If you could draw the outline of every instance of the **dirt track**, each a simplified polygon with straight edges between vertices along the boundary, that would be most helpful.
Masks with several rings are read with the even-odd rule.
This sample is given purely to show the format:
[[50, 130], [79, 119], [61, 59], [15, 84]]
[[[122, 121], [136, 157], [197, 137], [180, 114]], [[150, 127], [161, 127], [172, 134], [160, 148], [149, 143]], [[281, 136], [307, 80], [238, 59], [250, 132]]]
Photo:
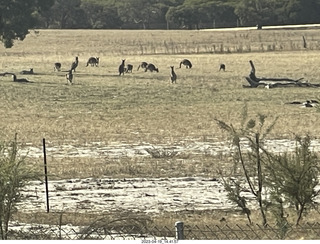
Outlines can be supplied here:
[[[306, 24], [304, 25], [292, 25], [274, 26], [264, 26], [263, 25], [262, 30], [267, 30], [286, 29], [305, 29], [320, 28], [320, 24]], [[257, 27], [255, 26], [253, 27], [243, 27], [229, 28], [225, 28], [207, 29], [203, 29], [200, 31], [230, 31], [253, 30], [257, 30]]]

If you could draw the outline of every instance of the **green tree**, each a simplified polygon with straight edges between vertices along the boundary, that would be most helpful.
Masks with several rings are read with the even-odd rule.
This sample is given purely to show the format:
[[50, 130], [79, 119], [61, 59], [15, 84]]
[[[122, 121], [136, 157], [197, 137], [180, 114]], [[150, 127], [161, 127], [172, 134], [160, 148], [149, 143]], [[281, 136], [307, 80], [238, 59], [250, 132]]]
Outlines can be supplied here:
[[225, 1], [216, 0], [212, 0], [210, 1], [203, 1], [199, 2], [195, 5], [199, 10], [199, 15], [201, 23], [208, 23], [212, 24], [212, 27], [227, 26], [232, 26], [236, 25], [237, 17], [234, 13], [234, 8], [229, 4]]
[[12, 215], [15, 210], [16, 204], [22, 199], [22, 195], [20, 193], [21, 189], [30, 179], [34, 179], [36, 175], [26, 164], [25, 158], [19, 156], [18, 149], [17, 140], [17, 136], [12, 142], [6, 143], [4, 142], [0, 143], [0, 239], [7, 239], [9, 226], [9, 221]]
[[8, 0], [0, 0], [0, 39], [6, 48], [9, 48], [13, 46], [14, 40], [23, 40], [29, 32], [28, 30], [34, 27], [37, 23], [37, 14], [41, 13], [47, 9], [53, 4], [54, 0], [14, 0], [16, 1]]
[[192, 29], [193, 26], [198, 27], [199, 25], [199, 14], [198, 9], [192, 6], [188, 6], [180, 5], [182, 6], [173, 7], [169, 8], [169, 9], [166, 15], [166, 19], [170, 24], [174, 23], [180, 28]]
[[282, 18], [282, 22], [284, 22], [288, 24], [300, 24], [315, 23], [319, 23], [320, 19], [319, 13], [320, 11], [320, 1], [318, 0], [283, 0], [283, 5], [279, 6], [278, 10], [281, 14]]
[[283, 2], [275, 0], [270, 0], [266, 1], [262, 0], [241, 0], [235, 6], [235, 13], [238, 17], [240, 21], [241, 25], [266, 25], [266, 24], [270, 25], [277, 24], [278, 15], [282, 14], [276, 11]]
[[87, 2], [83, 2], [80, 7], [84, 10], [87, 20], [87, 21], [90, 26], [90, 28], [99, 29], [108, 28], [112, 29], [113, 28], [120, 28], [122, 24], [122, 22], [119, 17], [115, 6], [108, 6], [96, 3]]
[[172, 24], [170, 25], [176, 24], [180, 28], [185, 28], [192, 29], [193, 27], [198, 29], [204, 27], [202, 26], [207, 26], [211, 28], [217, 25], [224, 26], [230, 26], [232, 22], [235, 25], [237, 18], [234, 13], [234, 9], [227, 1], [213, 0], [210, 1], [206, 0], [197, 1], [193, 0], [186, 0], [183, 4], [174, 7], [170, 7], [166, 15], [166, 20]]
[[81, 0], [67, 0], [69, 1], [61, 0], [55, 0], [54, 4], [47, 13], [50, 19], [50, 23], [51, 27], [63, 29], [70, 28], [88, 28], [87, 24], [84, 12], [82, 8], [81, 7]]
[[118, 10], [118, 14], [123, 22], [129, 24], [133, 24], [139, 28], [148, 29], [150, 28], [151, 23], [153, 23], [155, 19], [158, 19], [161, 13], [159, 10], [158, 0], [137, 0], [133, 1], [121, 0], [117, 0], [116, 5]]

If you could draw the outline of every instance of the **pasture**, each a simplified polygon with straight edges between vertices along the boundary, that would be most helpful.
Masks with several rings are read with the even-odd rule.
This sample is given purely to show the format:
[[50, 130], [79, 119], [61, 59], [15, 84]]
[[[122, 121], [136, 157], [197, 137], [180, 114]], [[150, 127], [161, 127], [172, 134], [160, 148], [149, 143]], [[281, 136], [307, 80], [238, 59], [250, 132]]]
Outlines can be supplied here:
[[[42, 158], [32, 154], [34, 149], [41, 150], [43, 137], [47, 142], [50, 179], [98, 178], [105, 177], [119, 178], [180, 177], [218, 177], [218, 169], [228, 170], [232, 163], [230, 158], [222, 153], [213, 154], [203, 146], [202, 153], [194, 154], [183, 152], [173, 156], [165, 155], [157, 157], [132, 157], [126, 154], [126, 150], [117, 149], [118, 157], [110, 157], [107, 152], [96, 156], [70, 153], [70, 147], [99, 152], [99, 148], [111, 145], [128, 148], [138, 145], [152, 147], [164, 153], [172, 153], [177, 146], [187, 147], [196, 143], [211, 143], [226, 142], [227, 136], [218, 127], [214, 119], [220, 119], [230, 124], [239, 125], [243, 106], [248, 105], [249, 117], [259, 113], [267, 115], [270, 122], [280, 116], [269, 139], [293, 139], [295, 135], [309, 135], [316, 139], [320, 133], [319, 121], [320, 114], [317, 108], [305, 108], [285, 103], [299, 100], [320, 99], [319, 88], [304, 88], [246, 89], [241, 86], [247, 84], [245, 78], [250, 72], [249, 59], [255, 63], [257, 77], [286, 77], [296, 79], [303, 78], [311, 83], [320, 83], [320, 71], [318, 67], [320, 60], [320, 35], [318, 30], [278, 30], [202, 31], [145, 31], [103, 30], [40, 30], [39, 34], [32, 33], [22, 42], [16, 42], [12, 49], [1, 48], [0, 73], [9, 72], [33, 81], [32, 83], [14, 83], [10, 76], [0, 76], [0, 136], [1, 140], [11, 140], [16, 132], [22, 148], [29, 152], [27, 159], [32, 166], [42, 170]], [[79, 65], [74, 74], [74, 85], [67, 85], [65, 73], [54, 71], [54, 62], [61, 62], [63, 71], [68, 70], [75, 56], [79, 57]], [[152, 73], [136, 69], [142, 61], [155, 64], [160, 70]], [[118, 69], [122, 59], [133, 66], [133, 72], [119, 76]], [[98, 67], [85, 66], [92, 55], [101, 59]], [[170, 66], [174, 66], [178, 78], [176, 84], [170, 84]], [[187, 58], [194, 64], [191, 69], [179, 68], [180, 61]], [[52, 147], [60, 147], [59, 156], [49, 155]], [[31, 75], [23, 75], [18, 72], [32, 68], [35, 72]], [[307, 39], [308, 49], [303, 49], [302, 36]], [[221, 63], [226, 64], [226, 72], [218, 71]]]

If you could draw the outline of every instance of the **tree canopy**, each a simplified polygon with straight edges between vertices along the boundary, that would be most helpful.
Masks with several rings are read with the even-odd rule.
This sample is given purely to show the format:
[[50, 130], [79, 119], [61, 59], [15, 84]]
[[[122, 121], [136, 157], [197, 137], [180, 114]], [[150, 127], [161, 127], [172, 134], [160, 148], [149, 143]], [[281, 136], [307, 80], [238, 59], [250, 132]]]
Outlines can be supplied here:
[[77, 11], [73, 11], [73, 16], [68, 17], [73, 20], [66, 26], [60, 23], [64, 20], [58, 17], [60, 16], [52, 10], [50, 28], [117, 28], [146, 29], [180, 29], [185, 28], [189, 29], [226, 27], [262, 25], [297, 24], [316, 23], [320, 22], [320, 0], [137, 0], [133, 1], [121, 0], [69, 0], [67, 1], [55, 0], [56, 3], [64, 3], [59, 10], [62, 11], [67, 7], [65, 2], [78, 2], [72, 6], [82, 9], [83, 13], [77, 18]]
[[212, 28], [261, 25], [306, 24], [320, 22], [320, 0], [137, 0], [133, 1], [121, 0], [0, 0], [0, 20], [1, 40], [6, 47], [11, 47], [15, 39], [23, 40], [28, 32], [28, 29], [34, 28], [85, 29], [187, 29]]
[[42, 12], [50, 8], [54, 1], [55, 0], [14, 0], [16, 1], [8, 0], [0, 0], [0, 40], [3, 42], [4, 46], [8, 48], [13, 46], [13, 40], [18, 39], [23, 40], [28, 33], [29, 29], [34, 27], [37, 24], [38, 16], [42, 14]]

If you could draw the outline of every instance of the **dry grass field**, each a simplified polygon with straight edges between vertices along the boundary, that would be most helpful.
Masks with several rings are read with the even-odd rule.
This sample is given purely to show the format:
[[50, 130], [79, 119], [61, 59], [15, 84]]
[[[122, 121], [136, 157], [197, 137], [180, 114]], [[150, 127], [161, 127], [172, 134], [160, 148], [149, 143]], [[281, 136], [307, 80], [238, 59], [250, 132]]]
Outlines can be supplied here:
[[[207, 142], [226, 141], [227, 137], [218, 127], [214, 119], [219, 119], [238, 126], [242, 107], [247, 104], [250, 117], [260, 113], [267, 115], [270, 122], [278, 116], [280, 117], [269, 139], [292, 139], [296, 135], [310, 134], [315, 139], [320, 133], [319, 121], [320, 113], [316, 108], [306, 108], [285, 104], [297, 100], [320, 99], [319, 88], [304, 88], [246, 89], [241, 86], [247, 84], [245, 78], [251, 70], [249, 60], [254, 61], [257, 77], [286, 77], [294, 79], [303, 78], [311, 83], [320, 83], [320, 35], [318, 30], [295, 30], [199, 31], [141, 31], [107, 30], [40, 30], [39, 35], [33, 32], [22, 42], [16, 42], [13, 48], [9, 49], [0, 48], [0, 73], [10, 72], [33, 81], [32, 83], [14, 83], [9, 75], [0, 77], [0, 114], [0, 140], [11, 140], [16, 132], [22, 148], [31, 146], [41, 148], [42, 139], [46, 138], [48, 148], [59, 145], [84, 146], [88, 145], [133, 144], [164, 145], [168, 147], [178, 145], [187, 145], [193, 142]], [[71, 157], [67, 151], [61, 151], [63, 157], [55, 158], [48, 153], [51, 178], [60, 179], [94, 177], [165, 177], [194, 176], [217, 177], [217, 170], [231, 165], [230, 158], [223, 156], [181, 154], [171, 158], [136, 158], [120, 157], [112, 160], [108, 156], [98, 157]], [[61, 62], [63, 71], [68, 70], [75, 56], [79, 56], [79, 65], [74, 74], [74, 85], [68, 85], [65, 78], [65, 72], [54, 71], [54, 62]], [[132, 73], [127, 73], [123, 76], [118, 76], [118, 67], [123, 59], [134, 66]], [[145, 72], [136, 68], [143, 61], [155, 64], [159, 69], [159, 73]], [[100, 67], [86, 67], [87, 59], [92, 56], [100, 57]], [[28, 160], [42, 171], [42, 159], [29, 154]], [[194, 66], [190, 69], [179, 68], [179, 62], [185, 58], [190, 59]], [[176, 84], [170, 84], [170, 66], [174, 66], [178, 77]], [[23, 75], [18, 72], [34, 68], [35, 75]], [[226, 64], [226, 72], [219, 71], [220, 62]], [[308, 49], [303, 48], [302, 35], [307, 39]]]
[[[306, 31], [247, 31], [231, 33], [222, 32], [176, 31], [136, 31], [41, 30], [39, 35], [30, 34], [24, 42], [17, 42], [12, 49], [2, 49], [1, 71], [18, 73], [33, 67], [35, 75], [20, 75], [35, 82], [28, 84], [18, 84], [11, 82], [11, 77], [1, 77], [1, 113], [5, 116], [1, 121], [1, 138], [8, 139], [17, 131], [21, 140], [26, 143], [38, 144], [44, 136], [51, 141], [83, 143], [93, 141], [126, 142], [145, 142], [168, 143], [183, 140], [187, 138], [197, 139], [209, 136], [217, 137], [222, 136], [212, 118], [216, 118], [237, 124], [241, 107], [247, 102], [251, 114], [262, 113], [272, 117], [280, 116], [279, 124], [274, 132], [274, 137], [288, 137], [293, 132], [301, 134], [308, 132], [316, 136], [320, 130], [316, 124], [319, 115], [314, 109], [310, 110], [285, 105], [286, 101], [316, 99], [318, 95], [318, 89], [243, 89], [242, 85], [247, 83], [244, 78], [250, 71], [249, 60], [253, 60], [259, 77], [275, 77], [304, 78], [312, 83], [320, 83], [318, 67], [319, 59], [319, 50], [302, 49], [302, 34], [311, 39], [314, 47], [317, 41], [314, 30]], [[245, 45], [257, 46], [271, 43], [284, 46], [290, 43], [297, 48], [291, 50], [268, 52], [244, 52], [206, 53], [206, 47], [218, 45], [225, 38], [224, 50], [239, 46], [243, 40], [248, 40]], [[66, 85], [65, 72], [53, 72], [53, 62], [62, 62], [62, 70], [68, 70], [75, 56], [79, 57], [80, 62], [75, 75], [75, 84], [71, 86]], [[135, 70], [141, 61], [153, 62], [160, 69], [159, 74]], [[134, 65], [133, 73], [118, 77], [118, 69], [122, 59]], [[99, 56], [101, 60], [100, 67], [86, 67], [86, 61], [91, 56]], [[169, 83], [169, 65], [174, 65], [178, 78], [176, 86]], [[177, 69], [182, 58], [189, 58], [195, 66], [191, 69]], [[220, 62], [226, 64], [226, 72], [218, 72]], [[174, 50], [164, 50], [164, 43], [170, 43]]]

